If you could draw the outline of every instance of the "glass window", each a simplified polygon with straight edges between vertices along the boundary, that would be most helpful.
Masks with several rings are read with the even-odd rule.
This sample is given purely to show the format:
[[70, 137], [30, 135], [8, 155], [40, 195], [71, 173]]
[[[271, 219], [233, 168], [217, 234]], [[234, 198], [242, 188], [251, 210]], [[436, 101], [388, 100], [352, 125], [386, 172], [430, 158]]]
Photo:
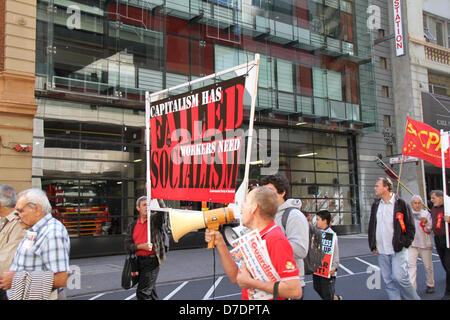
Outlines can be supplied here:
[[45, 119], [44, 124], [44, 138], [38, 141], [45, 141], [43, 145], [39, 144], [37, 148], [42, 148], [42, 152], [33, 153], [33, 181], [40, 181], [41, 188], [46, 191], [52, 206], [52, 212], [54, 216], [61, 220], [72, 237], [85, 236], [93, 236], [124, 233], [129, 214], [134, 215], [134, 200], [144, 192], [145, 179], [144, 136], [144, 128], [115, 124], [66, 121]]
[[327, 87], [328, 95], [329, 99], [341, 101], [343, 100], [342, 95], [342, 74], [339, 72], [328, 70], [327, 71]]
[[214, 47], [211, 43], [204, 41], [195, 40], [191, 40], [191, 75], [202, 77], [214, 73]]
[[441, 46], [444, 46], [443, 26], [443, 23], [441, 22], [436, 22], [436, 43]]
[[342, 73], [330, 70], [317, 68], [313, 68], [313, 88], [314, 96], [320, 98], [328, 98], [334, 100], [343, 101], [342, 88]]
[[313, 88], [314, 96], [316, 97], [323, 98], [327, 97], [327, 89], [326, 82], [327, 84], [326, 74], [323, 69], [317, 68], [313, 68], [312, 70], [313, 82]]
[[182, 37], [168, 34], [166, 39], [167, 43], [166, 48], [166, 67], [168, 71], [172, 71], [185, 74], [190, 74], [189, 65], [190, 67], [189, 54], [189, 39]]
[[450, 22], [447, 22], [447, 48], [450, 48]]
[[[49, 11], [47, 2], [37, 1], [37, 51], [36, 68], [37, 74], [47, 75], [47, 82], [62, 90], [76, 91], [80, 93], [120, 97], [132, 99], [143, 99], [143, 94], [138, 94], [136, 88], [150, 88], [159, 89], [162, 85], [158, 74], [152, 74], [148, 70], [161, 71], [162, 62], [164, 57], [162, 50], [163, 44], [161, 32], [141, 27], [146, 24], [143, 17], [148, 10], [143, 8], [121, 12], [125, 7], [116, 8], [117, 3], [94, 0], [87, 5], [82, 1], [72, 1], [80, 10], [80, 22], [76, 23], [70, 19], [70, 13], [67, 9], [68, 5], [63, 1], [55, 2], [55, 11]], [[157, 82], [154, 86], [148, 84], [149, 77]], [[121, 21], [117, 20], [116, 12], [120, 13]], [[140, 75], [144, 81], [140, 82]]]
[[278, 89], [279, 91], [283, 91], [291, 93], [293, 93], [293, 67], [292, 62], [279, 59], [277, 59], [277, 71]]
[[274, 73], [274, 64], [272, 58], [268, 57], [264, 55], [260, 55], [260, 66], [259, 71], [258, 86], [262, 88], [266, 88], [273, 87]]
[[239, 57], [238, 50], [234, 48], [216, 45], [214, 49], [215, 51], [214, 55], [215, 57], [215, 72], [217, 72], [225, 70], [233, 67], [239, 65]]
[[352, 198], [356, 197], [357, 186], [355, 184], [353, 174], [355, 170], [353, 162], [349, 158], [349, 149], [352, 143], [349, 136], [337, 134], [328, 134], [317, 132], [306, 132], [300, 129], [281, 129], [279, 147], [280, 152], [279, 163], [279, 171], [284, 173], [290, 182], [292, 197], [302, 199], [302, 210], [313, 218], [315, 212], [321, 209], [329, 209], [333, 216], [333, 225], [356, 223], [354, 217], [356, 213]]
[[290, 175], [291, 173], [291, 183], [296, 184], [315, 184], [315, 176], [314, 172], [307, 172], [295, 171], [291, 170]]
[[313, 94], [313, 87], [312, 70], [310, 67], [302, 66], [296, 66], [296, 87], [297, 93], [310, 96]]

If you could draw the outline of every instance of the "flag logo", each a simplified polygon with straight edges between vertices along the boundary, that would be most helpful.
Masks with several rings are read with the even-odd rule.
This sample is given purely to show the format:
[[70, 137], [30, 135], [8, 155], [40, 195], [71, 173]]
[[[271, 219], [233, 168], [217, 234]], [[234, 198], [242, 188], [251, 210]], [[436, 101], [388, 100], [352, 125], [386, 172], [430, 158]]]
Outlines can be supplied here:
[[448, 134], [445, 142], [441, 145], [441, 141], [440, 132], [427, 124], [413, 120], [408, 117], [404, 141], [402, 149], [402, 155], [416, 157], [431, 163], [437, 167], [442, 167], [441, 146], [444, 152], [445, 166], [446, 168], [450, 168], [450, 159], [448, 149], [449, 142], [448, 141]]

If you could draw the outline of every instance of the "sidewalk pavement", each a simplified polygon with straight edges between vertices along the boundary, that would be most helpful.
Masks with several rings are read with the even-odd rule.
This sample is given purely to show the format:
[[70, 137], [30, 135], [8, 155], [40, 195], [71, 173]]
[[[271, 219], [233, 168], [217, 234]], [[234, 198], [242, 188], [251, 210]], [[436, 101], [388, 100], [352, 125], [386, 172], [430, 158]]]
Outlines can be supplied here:
[[[158, 284], [163, 283], [210, 277], [214, 275], [223, 275], [224, 273], [219, 255], [215, 249], [198, 248], [198, 249], [175, 250], [168, 252], [166, 260], [161, 266], [157, 282]], [[79, 266], [81, 273], [81, 288], [77, 289], [65, 289], [68, 297], [85, 295], [108, 291], [122, 290], [121, 285], [121, 276], [125, 255], [116, 255], [114, 256], [97, 257], [74, 259], [70, 259], [70, 266]], [[340, 258], [342, 258], [365, 255], [371, 253], [368, 247], [367, 234], [339, 236], [339, 246]]]

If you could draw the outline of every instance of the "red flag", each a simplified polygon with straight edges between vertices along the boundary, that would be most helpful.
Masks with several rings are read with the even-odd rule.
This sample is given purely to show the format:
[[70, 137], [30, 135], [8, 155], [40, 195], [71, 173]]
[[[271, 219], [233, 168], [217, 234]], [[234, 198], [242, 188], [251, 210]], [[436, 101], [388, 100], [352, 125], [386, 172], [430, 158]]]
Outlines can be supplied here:
[[[440, 133], [439, 131], [424, 123], [413, 120], [408, 117], [407, 122], [406, 130], [402, 152], [403, 155], [416, 157], [431, 163], [437, 167], [442, 167]], [[444, 155], [445, 159], [445, 167], [450, 169], [450, 162], [449, 151], [447, 150]]]

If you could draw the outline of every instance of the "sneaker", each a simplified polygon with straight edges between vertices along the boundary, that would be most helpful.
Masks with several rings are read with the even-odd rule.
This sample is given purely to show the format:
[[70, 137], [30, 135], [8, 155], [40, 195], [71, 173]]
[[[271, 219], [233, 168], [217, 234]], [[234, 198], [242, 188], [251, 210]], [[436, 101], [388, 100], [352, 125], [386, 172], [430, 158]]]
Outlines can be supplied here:
[[426, 292], [427, 294], [431, 294], [435, 292], [435, 288], [433, 287], [431, 287], [427, 286]]

